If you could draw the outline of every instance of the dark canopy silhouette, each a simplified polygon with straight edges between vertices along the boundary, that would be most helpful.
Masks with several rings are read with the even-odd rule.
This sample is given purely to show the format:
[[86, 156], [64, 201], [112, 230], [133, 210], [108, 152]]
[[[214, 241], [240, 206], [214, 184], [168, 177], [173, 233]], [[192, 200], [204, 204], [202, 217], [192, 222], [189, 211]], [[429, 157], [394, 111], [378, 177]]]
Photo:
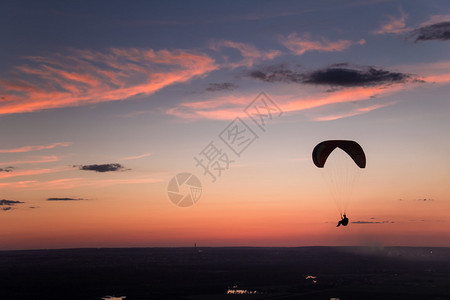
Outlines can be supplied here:
[[365, 168], [366, 164], [366, 157], [364, 152], [362, 148], [358, 143], [354, 141], [344, 140], [329, 140], [319, 143], [314, 149], [312, 155], [313, 161], [316, 166], [320, 168], [323, 168], [329, 155], [337, 148], [341, 149], [349, 155], [357, 165], [360, 168]]

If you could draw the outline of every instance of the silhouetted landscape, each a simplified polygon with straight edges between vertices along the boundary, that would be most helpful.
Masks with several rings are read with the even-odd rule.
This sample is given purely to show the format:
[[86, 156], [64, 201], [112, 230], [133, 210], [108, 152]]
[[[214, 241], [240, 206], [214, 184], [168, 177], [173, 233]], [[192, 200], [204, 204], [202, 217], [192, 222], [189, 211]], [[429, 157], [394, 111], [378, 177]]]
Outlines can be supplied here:
[[127, 300], [136, 299], [328, 299], [332, 298], [347, 299], [450, 299], [450, 248], [380, 247], [311, 247], [289, 248], [256, 248], [236, 247], [214, 248], [205, 247], [197, 248], [186, 248], [81, 249], [5, 251], [0, 252], [0, 265], [1, 299], [102, 299], [108, 296], [116, 300], [125, 295]]

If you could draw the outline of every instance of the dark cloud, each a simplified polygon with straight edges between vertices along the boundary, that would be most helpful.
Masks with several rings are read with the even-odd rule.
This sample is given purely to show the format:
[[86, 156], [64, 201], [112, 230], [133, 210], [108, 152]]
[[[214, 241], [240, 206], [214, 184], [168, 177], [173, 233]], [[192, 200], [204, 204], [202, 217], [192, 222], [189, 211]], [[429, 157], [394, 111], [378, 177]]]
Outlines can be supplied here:
[[303, 83], [304, 79], [304, 75], [294, 70], [289, 69], [288, 65], [282, 64], [278, 65], [275, 65], [264, 67], [258, 70], [254, 70], [249, 73], [248, 72], [248, 76], [254, 79], [272, 83], [274, 82], [297, 83]]
[[431, 202], [435, 200], [433, 199], [428, 198], [424, 198], [422, 199], [418, 199], [418, 201], [425, 202]]
[[[354, 221], [350, 223], [357, 224], [381, 224], [396, 223], [392, 221]], [[371, 219], [373, 219], [372, 217]]]
[[83, 198], [78, 198], [64, 197], [60, 198], [54, 197], [50, 197], [52, 198], [47, 198], [47, 201], [74, 201], [87, 200]]
[[12, 172], [14, 168], [15, 167], [10, 166], [5, 168], [0, 168], [0, 172]]
[[411, 75], [397, 72], [393, 72], [381, 69], [377, 69], [373, 67], [354, 68], [344, 67], [329, 67], [324, 69], [308, 73], [304, 75], [303, 83], [318, 85], [323, 85], [347, 87], [366, 86], [375, 86], [405, 82], [411, 79]]
[[108, 172], [123, 171], [128, 170], [130, 169], [125, 169], [121, 164], [117, 163], [111, 163], [107, 164], [102, 164], [82, 165], [75, 165], [72, 167], [77, 167], [81, 170], [89, 171], [104, 172]]
[[0, 211], [8, 211], [14, 209], [13, 206], [17, 205], [15, 204], [21, 204], [25, 202], [10, 200], [3, 199], [1, 200], [0, 201]]
[[3, 199], [1, 200], [0, 201], [0, 206], [12, 206], [17, 204], [21, 204], [25, 202], [10, 200]]
[[430, 198], [419, 198], [417, 199], [397, 199], [400, 201], [406, 201], [410, 202], [411, 201], [426, 202], [431, 202], [435, 201], [434, 199]]
[[208, 88], [207, 86], [206, 91], [210, 91], [212, 92], [226, 90], [232, 90], [236, 88], [238, 86], [233, 83], [227, 82], [223, 82], [225, 83], [209, 83]]
[[412, 36], [415, 37], [416, 42], [420, 41], [437, 40], [443, 41], [450, 40], [450, 22], [441, 22], [434, 24], [430, 25], [421, 27], [415, 30], [414, 31]]
[[325, 68], [310, 72], [303, 73], [290, 69], [284, 65], [273, 66], [251, 71], [248, 75], [251, 78], [267, 82], [279, 82], [304, 84], [323, 85], [338, 87], [376, 86], [390, 84], [406, 82], [414, 78], [409, 74], [394, 72], [368, 66], [364, 67], [353, 67], [346, 63], [338, 63]]

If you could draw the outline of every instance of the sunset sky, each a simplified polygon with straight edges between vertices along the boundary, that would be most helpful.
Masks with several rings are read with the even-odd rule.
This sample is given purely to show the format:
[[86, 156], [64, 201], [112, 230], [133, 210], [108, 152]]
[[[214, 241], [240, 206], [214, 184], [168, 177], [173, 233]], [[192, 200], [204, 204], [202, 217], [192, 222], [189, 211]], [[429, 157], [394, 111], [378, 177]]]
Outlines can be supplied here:
[[[4, 1], [0, 15], [0, 250], [19, 249], [98, 247], [213, 246], [309, 246], [313, 245], [450, 246], [450, 3], [446, 1], [223, 1], [116, 1]], [[349, 226], [336, 228], [339, 211], [322, 171], [313, 165], [311, 154], [316, 144], [329, 139], [356, 140], [366, 152], [367, 168], [359, 170], [357, 182], [348, 191]], [[201, 181], [202, 195], [193, 206], [178, 207], [169, 199], [168, 184], [175, 175], [184, 172], [194, 174]], [[208, 175], [198, 162], [212, 145], [221, 151], [216, 162], [224, 168], [220, 173], [212, 164]], [[225, 143], [234, 125], [246, 129], [247, 136], [239, 136], [241, 149], [235, 152]], [[254, 108], [265, 101], [271, 114], [260, 105], [260, 118], [255, 118]]]

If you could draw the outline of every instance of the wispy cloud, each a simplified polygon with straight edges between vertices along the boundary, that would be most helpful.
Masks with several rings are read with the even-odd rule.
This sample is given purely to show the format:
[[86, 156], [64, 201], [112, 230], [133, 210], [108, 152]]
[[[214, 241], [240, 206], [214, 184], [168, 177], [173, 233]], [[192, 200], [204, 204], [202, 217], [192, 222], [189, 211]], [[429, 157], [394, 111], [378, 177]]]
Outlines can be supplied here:
[[28, 180], [24, 181], [6, 182], [0, 182], [0, 187], [6, 188], [17, 189], [45, 190], [50, 189], [52, 190], [57, 189], [71, 189], [81, 185], [80, 184], [84, 180], [81, 178], [67, 178], [61, 179], [48, 181]]
[[431, 15], [427, 21], [421, 23], [419, 27], [424, 27], [435, 24], [440, 23], [446, 22], [450, 22], [450, 14], [446, 15]]
[[142, 155], [130, 156], [121, 158], [121, 160], [132, 160], [139, 159], [151, 156], [152, 155], [154, 154], [150, 152], [147, 153], [141, 154]]
[[7, 178], [25, 176], [31, 176], [45, 174], [60, 172], [62, 172], [70, 170], [70, 167], [60, 166], [59, 167], [49, 168], [40, 169], [22, 170], [16, 170], [13, 172], [6, 172], [0, 173], [0, 179]]
[[309, 51], [316, 51], [327, 52], [342, 51], [347, 49], [353, 45], [363, 45], [367, 42], [363, 39], [358, 41], [344, 40], [330, 41], [324, 38], [314, 40], [310, 34], [305, 34], [301, 37], [294, 32], [290, 34], [286, 37], [281, 37], [281, 43], [292, 52], [298, 55], [302, 55]]
[[[397, 85], [369, 87], [354, 87], [330, 92], [309, 97], [304, 97], [288, 101], [280, 105], [282, 110], [286, 112], [293, 111], [299, 111], [335, 104], [350, 103], [348, 102], [357, 103], [363, 100], [363, 102], [377, 96], [391, 94], [405, 89], [401, 84], [395, 84]], [[360, 113], [364, 113], [368, 111], [361, 110]], [[374, 105], [372, 103], [369, 107]], [[336, 119], [336, 115], [335, 117], [332, 119]]]
[[213, 119], [226, 120], [235, 118], [242, 110], [245, 104], [247, 104], [251, 98], [243, 96], [239, 97], [231, 95], [216, 97], [213, 99], [204, 101], [186, 102], [180, 103], [178, 106], [170, 108], [166, 111], [167, 114], [176, 116], [183, 119], [195, 120], [198, 119]]
[[281, 54], [281, 51], [277, 50], [262, 51], [257, 49], [255, 46], [249, 44], [225, 40], [215, 41], [210, 43], [210, 48], [214, 50], [219, 51], [223, 48], [232, 48], [237, 50], [240, 54], [242, 58], [236, 62], [227, 62], [222, 65], [224, 66], [233, 69], [244, 66], [248, 67], [252, 67], [256, 63], [260, 61], [268, 60], [272, 60]]
[[272, 83], [278, 82], [293, 83], [303, 83], [304, 79], [304, 74], [299, 71], [290, 68], [285, 64], [280, 64], [276, 65], [273, 65], [261, 67], [248, 72], [247, 76], [253, 79], [259, 80]]
[[32, 160], [21, 160], [4, 162], [0, 162], [0, 165], [12, 165], [31, 164], [38, 164], [42, 163], [55, 162], [60, 160], [61, 158], [58, 156], [43, 156]]
[[398, 68], [406, 72], [411, 73], [420, 74], [420, 80], [429, 84], [438, 85], [446, 85], [450, 83], [450, 71], [449, 73], [450, 65], [450, 61], [436, 61], [438, 62], [406, 65], [398, 66]]
[[[373, 86], [359, 86], [317, 93], [302, 96], [282, 95], [275, 96], [277, 103], [283, 112], [298, 112], [331, 105], [350, 103], [362, 103], [362, 105], [350, 109], [343, 113], [312, 118], [317, 121], [325, 121], [358, 115], [386, 106], [391, 105], [392, 101], [388, 103], [375, 103], [366, 101], [382, 96], [386, 96], [406, 89], [405, 83], [396, 83]], [[244, 106], [252, 98], [252, 96], [235, 98], [224, 97], [202, 102], [190, 102], [182, 103], [175, 107], [168, 110], [167, 113], [189, 120], [206, 119], [231, 120], [240, 114]]]
[[124, 100], [137, 95], [149, 95], [163, 88], [176, 83], [185, 82], [195, 77], [202, 76], [218, 68], [213, 59], [202, 53], [195, 53], [182, 50], [165, 50], [155, 51], [151, 49], [137, 49], [133, 48], [121, 49], [114, 48], [106, 52], [98, 52], [86, 50], [74, 50], [68, 55], [55, 55], [51, 57], [28, 57], [30, 64], [16, 67], [15, 70], [18, 75], [16, 80], [0, 80], [0, 96], [2, 100], [0, 107], [0, 114], [6, 114], [37, 111], [44, 109], [84, 105], [108, 101]]
[[388, 16], [388, 20], [381, 25], [379, 29], [372, 31], [373, 34], [381, 35], [384, 34], [397, 34], [405, 32], [410, 31], [413, 29], [409, 27], [406, 27], [406, 21], [408, 17], [408, 16], [404, 11], [400, 9], [400, 16]]
[[49, 145], [45, 145], [29, 146], [25, 146], [17, 148], [7, 149], [0, 149], [0, 153], [22, 153], [26, 152], [37, 151], [47, 149], [52, 149], [56, 147], [67, 147], [71, 145], [73, 143], [67, 142], [60, 142]]
[[324, 116], [322, 116], [314, 118], [315, 121], [330, 121], [360, 115], [378, 109], [389, 106], [394, 104], [394, 102], [389, 102], [391, 103], [386, 103], [373, 105], [365, 107], [353, 109], [345, 113], [339, 114], [335, 114]]
[[101, 180], [97, 180], [81, 178], [69, 178], [54, 180], [46, 181], [30, 180], [26, 181], [8, 182], [0, 182], [0, 187], [3, 188], [15, 189], [38, 190], [59, 190], [72, 189], [82, 187], [91, 187], [95, 188], [104, 187], [122, 184], [140, 184], [157, 183], [162, 182], [165, 180], [160, 178], [144, 177], [136, 177], [138, 178], [117, 179]]
[[102, 164], [82, 165], [75, 165], [72, 167], [76, 167], [84, 171], [92, 171], [104, 173], [105, 172], [112, 172], [129, 170], [125, 168], [125, 167], [118, 163], [110, 163], [106, 164]]

